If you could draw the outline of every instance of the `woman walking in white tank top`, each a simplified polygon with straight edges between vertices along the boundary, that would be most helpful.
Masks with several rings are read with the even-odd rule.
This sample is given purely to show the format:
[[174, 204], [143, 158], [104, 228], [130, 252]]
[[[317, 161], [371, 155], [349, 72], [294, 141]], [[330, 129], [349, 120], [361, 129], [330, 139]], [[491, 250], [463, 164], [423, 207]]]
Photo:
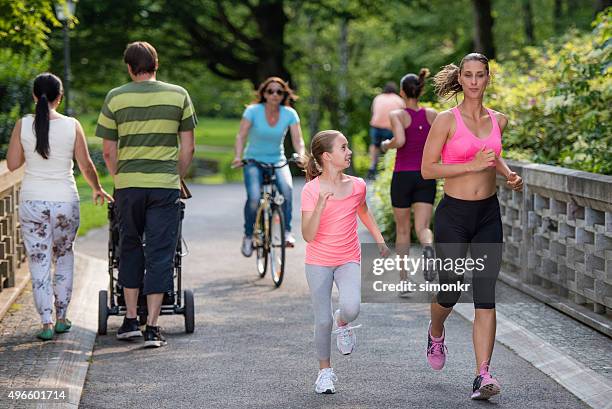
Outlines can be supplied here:
[[[20, 190], [19, 217], [23, 239], [31, 273], [35, 304], [44, 327], [36, 336], [43, 340], [53, 339], [53, 304], [56, 312], [55, 333], [62, 333], [70, 330], [71, 324], [66, 317], [67, 308], [71, 298], [74, 266], [73, 245], [80, 221], [79, 198], [73, 173], [73, 157], [77, 160], [80, 170], [93, 191], [93, 200], [97, 204], [113, 198], [102, 189], [94, 164], [90, 158], [84, 133], [81, 124], [75, 119], [55, 112], [63, 95], [62, 83], [58, 77], [49, 73], [42, 73], [34, 79], [33, 94], [36, 105], [35, 115], [28, 115], [17, 121], [12, 133], [7, 155], [7, 166], [12, 172], [25, 164], [25, 173]], [[54, 262], [55, 270], [52, 280], [51, 271]]]

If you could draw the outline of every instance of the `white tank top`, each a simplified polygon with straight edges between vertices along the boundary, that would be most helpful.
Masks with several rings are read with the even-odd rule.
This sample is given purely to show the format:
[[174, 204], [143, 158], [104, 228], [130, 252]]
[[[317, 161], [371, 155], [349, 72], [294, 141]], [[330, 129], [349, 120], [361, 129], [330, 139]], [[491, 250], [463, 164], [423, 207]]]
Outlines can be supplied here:
[[50, 120], [49, 131], [49, 154], [48, 159], [44, 159], [39, 153], [35, 151], [36, 139], [33, 126], [34, 116], [30, 115], [22, 118], [21, 129], [21, 140], [25, 157], [25, 175], [22, 182], [20, 194], [20, 200], [32, 200], [47, 201], [70, 202], [79, 201], [78, 193], [73, 172], [73, 162], [76, 134], [76, 123], [73, 118], [65, 117]]

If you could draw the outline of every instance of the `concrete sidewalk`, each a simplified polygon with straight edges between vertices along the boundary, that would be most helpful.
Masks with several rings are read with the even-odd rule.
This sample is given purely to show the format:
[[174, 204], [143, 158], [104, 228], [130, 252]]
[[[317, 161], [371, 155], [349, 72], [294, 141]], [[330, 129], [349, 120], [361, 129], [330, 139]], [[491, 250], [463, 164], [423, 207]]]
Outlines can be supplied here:
[[40, 319], [33, 303], [31, 287], [27, 286], [24, 291], [16, 300], [0, 323], [0, 408], [9, 407], [46, 407], [45, 401], [25, 402], [11, 400], [7, 395], [12, 391], [36, 388], [46, 390], [59, 388], [66, 391], [66, 398], [52, 404], [53, 408], [73, 408], [78, 406], [92, 353], [97, 327], [97, 303], [92, 301], [97, 299], [98, 290], [106, 285], [105, 263], [101, 260], [77, 253], [75, 263], [74, 290], [68, 316], [73, 324], [70, 332], [59, 335], [52, 341], [42, 342], [34, 336], [40, 329]]
[[[184, 334], [182, 317], [162, 317], [161, 323], [168, 335], [169, 346], [156, 350], [144, 350], [141, 342], [123, 343], [113, 338], [121, 319], [110, 319], [108, 336], [98, 337], [81, 403], [86, 408], [129, 406], [135, 407], [278, 408], [340, 407], [355, 408], [401, 408], [405, 407], [470, 408], [482, 403], [469, 400], [474, 367], [470, 323], [459, 314], [453, 314], [448, 323], [449, 360], [444, 371], [434, 372], [428, 366], [425, 359], [428, 306], [420, 304], [363, 304], [358, 322], [364, 326], [357, 330], [358, 349], [351, 357], [341, 357], [334, 351], [332, 361], [339, 379], [336, 396], [321, 396], [314, 393], [313, 386], [318, 369], [312, 338], [313, 324], [309, 295], [303, 272], [304, 243], [299, 238], [295, 249], [288, 251], [287, 275], [281, 289], [274, 290], [270, 278], [258, 279], [255, 270], [255, 259], [244, 259], [239, 252], [244, 194], [242, 185], [193, 186], [194, 198], [187, 205], [184, 235], [190, 246], [190, 255], [184, 259], [186, 287], [193, 287], [196, 298], [196, 332], [190, 335]], [[505, 407], [580, 408], [588, 406], [567, 390], [506, 347], [497, 343], [491, 368], [502, 383], [504, 393], [494, 402]], [[294, 201], [294, 231], [299, 233], [299, 197], [300, 187], [296, 185]], [[100, 246], [90, 245], [93, 254], [99, 254]]]

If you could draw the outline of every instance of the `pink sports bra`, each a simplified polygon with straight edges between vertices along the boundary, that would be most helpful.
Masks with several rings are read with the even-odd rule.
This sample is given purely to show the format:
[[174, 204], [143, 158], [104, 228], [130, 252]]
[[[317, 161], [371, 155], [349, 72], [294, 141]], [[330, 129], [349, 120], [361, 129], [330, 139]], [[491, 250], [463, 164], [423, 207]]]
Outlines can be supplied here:
[[492, 128], [490, 134], [485, 138], [480, 138], [473, 134], [465, 124], [458, 108], [454, 107], [452, 111], [454, 114], [456, 122], [456, 130], [452, 137], [443, 147], [441, 154], [443, 164], [464, 163], [471, 161], [479, 150], [485, 147], [494, 151], [496, 156], [500, 155], [502, 149], [501, 138], [501, 131], [493, 111], [487, 108], [487, 111], [492, 122]]

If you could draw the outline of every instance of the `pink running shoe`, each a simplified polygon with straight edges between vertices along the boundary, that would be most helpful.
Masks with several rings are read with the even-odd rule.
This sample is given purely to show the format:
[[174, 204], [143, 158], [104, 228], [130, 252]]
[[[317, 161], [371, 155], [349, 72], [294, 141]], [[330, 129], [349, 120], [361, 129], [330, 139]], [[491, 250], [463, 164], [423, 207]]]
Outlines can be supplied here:
[[489, 372], [489, 366], [488, 362], [483, 362], [480, 367], [479, 375], [475, 379], [473, 385], [473, 392], [470, 399], [479, 400], [487, 400], [492, 397], [501, 393], [501, 388], [499, 382], [494, 378], [493, 378]]
[[431, 322], [430, 320], [428, 331], [428, 336], [427, 359], [429, 364], [432, 369], [436, 370], [440, 370], [444, 367], [446, 358], [447, 348], [444, 342], [445, 332], [443, 328], [443, 333], [441, 337], [434, 339], [431, 334]]

